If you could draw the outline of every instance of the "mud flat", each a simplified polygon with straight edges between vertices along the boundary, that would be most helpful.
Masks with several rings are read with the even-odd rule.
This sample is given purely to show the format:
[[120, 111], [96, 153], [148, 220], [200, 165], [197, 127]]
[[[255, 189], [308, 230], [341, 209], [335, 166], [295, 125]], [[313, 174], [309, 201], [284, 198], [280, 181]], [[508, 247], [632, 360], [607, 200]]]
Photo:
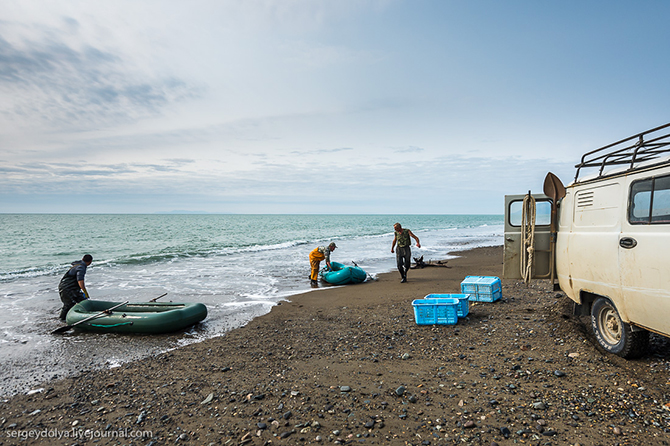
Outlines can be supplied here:
[[29, 395], [17, 395], [0, 404], [0, 445], [21, 444], [196, 444], [200, 445], [345, 444], [435, 445], [443, 444], [502, 445], [670, 445], [670, 352], [665, 338], [652, 337], [651, 353], [639, 360], [628, 361], [600, 352], [580, 321], [571, 316], [571, 302], [563, 295], [550, 290], [546, 282], [526, 286], [516, 281], [503, 281], [503, 299], [495, 303], [472, 303], [469, 316], [453, 326], [416, 326], [411, 301], [431, 293], [457, 293], [465, 275], [501, 275], [501, 247], [465, 251], [460, 258], [448, 261], [451, 268], [436, 267], [410, 271], [408, 284], [399, 284], [399, 275], [389, 272], [374, 282], [319, 291], [296, 296], [246, 325], [221, 336], [107, 370], [83, 372], [77, 377], [43, 383]]

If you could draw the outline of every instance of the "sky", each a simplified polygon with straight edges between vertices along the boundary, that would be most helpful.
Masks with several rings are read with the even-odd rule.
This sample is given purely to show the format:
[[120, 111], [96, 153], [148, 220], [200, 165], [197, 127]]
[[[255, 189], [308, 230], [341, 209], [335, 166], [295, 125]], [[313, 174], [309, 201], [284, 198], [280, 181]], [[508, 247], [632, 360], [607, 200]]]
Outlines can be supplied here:
[[503, 214], [503, 195], [542, 191], [544, 176], [551, 171], [567, 185], [575, 175], [574, 166], [584, 153], [670, 121], [670, 56], [670, 1], [407, 0], [112, 0], [84, 1], [4, 0], [0, 9], [0, 213], [147, 213], [181, 211], [221, 213], [416, 214]]

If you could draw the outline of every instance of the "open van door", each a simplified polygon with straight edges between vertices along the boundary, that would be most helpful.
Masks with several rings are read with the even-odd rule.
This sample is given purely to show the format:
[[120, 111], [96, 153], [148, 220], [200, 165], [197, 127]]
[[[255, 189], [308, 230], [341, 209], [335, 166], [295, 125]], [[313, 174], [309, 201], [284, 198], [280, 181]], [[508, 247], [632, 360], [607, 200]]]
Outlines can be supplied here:
[[[522, 279], [521, 264], [523, 208], [523, 202], [526, 195], [506, 195], [505, 200], [505, 223], [504, 244], [503, 279]], [[552, 269], [555, 263], [551, 257], [551, 220], [552, 202], [551, 198], [543, 194], [531, 194], [535, 200], [535, 226], [532, 279], [552, 279]]]

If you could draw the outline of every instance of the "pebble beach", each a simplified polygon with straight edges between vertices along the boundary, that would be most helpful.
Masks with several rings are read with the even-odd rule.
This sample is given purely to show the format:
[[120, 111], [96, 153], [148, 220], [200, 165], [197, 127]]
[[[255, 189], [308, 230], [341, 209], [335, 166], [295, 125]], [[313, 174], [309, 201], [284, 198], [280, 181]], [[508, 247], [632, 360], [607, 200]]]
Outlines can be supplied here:
[[649, 354], [631, 362], [599, 351], [584, 324], [571, 314], [571, 300], [541, 281], [527, 286], [520, 282], [503, 280], [503, 298], [495, 303], [471, 302], [469, 314], [455, 325], [418, 326], [415, 322], [411, 301], [432, 293], [460, 293], [460, 283], [466, 275], [502, 276], [502, 247], [485, 247], [463, 252], [445, 266], [411, 270], [408, 283], [401, 284], [397, 273], [380, 274], [378, 280], [350, 286], [326, 288], [292, 297], [266, 314], [226, 334], [106, 370], [81, 370], [77, 376], [44, 382], [28, 392], [2, 400], [0, 404], [0, 445], [29, 444], [67, 445], [88, 444], [298, 445], [302, 444], [475, 445], [670, 445], [670, 356], [667, 339], [653, 336]]

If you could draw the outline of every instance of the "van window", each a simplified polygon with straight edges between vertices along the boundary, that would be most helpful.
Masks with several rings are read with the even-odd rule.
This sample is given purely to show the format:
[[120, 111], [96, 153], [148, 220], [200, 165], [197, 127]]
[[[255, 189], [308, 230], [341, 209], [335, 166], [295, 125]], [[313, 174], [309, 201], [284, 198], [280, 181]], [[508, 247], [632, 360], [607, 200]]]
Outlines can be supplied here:
[[[535, 226], [548, 226], [551, 222], [551, 201], [541, 201], [537, 200], [536, 205]], [[510, 203], [509, 215], [510, 225], [513, 226], [521, 226], [522, 220], [523, 201], [514, 201]]]
[[665, 177], [651, 178], [634, 182], [631, 187], [629, 206], [629, 222], [632, 224], [666, 224], [670, 223], [670, 176], [663, 176]]

